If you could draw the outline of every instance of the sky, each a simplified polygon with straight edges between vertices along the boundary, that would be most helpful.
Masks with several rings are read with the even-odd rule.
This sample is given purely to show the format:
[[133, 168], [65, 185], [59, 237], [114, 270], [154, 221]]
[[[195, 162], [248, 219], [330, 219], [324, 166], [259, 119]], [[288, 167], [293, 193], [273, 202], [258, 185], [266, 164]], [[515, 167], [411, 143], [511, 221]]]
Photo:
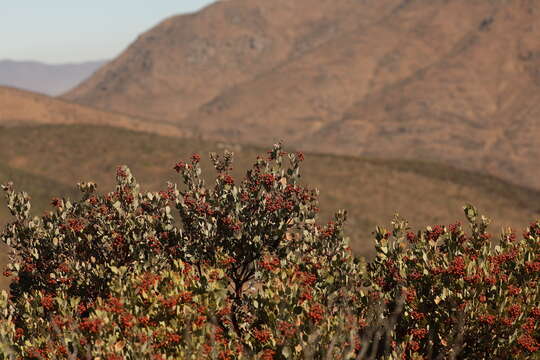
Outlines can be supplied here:
[[213, 0], [47, 0], [0, 0], [0, 60], [31, 60], [54, 64], [110, 59], [116, 57], [121, 52], [143, 32], [149, 29], [167, 17], [178, 14], [193, 12], [215, 1]]

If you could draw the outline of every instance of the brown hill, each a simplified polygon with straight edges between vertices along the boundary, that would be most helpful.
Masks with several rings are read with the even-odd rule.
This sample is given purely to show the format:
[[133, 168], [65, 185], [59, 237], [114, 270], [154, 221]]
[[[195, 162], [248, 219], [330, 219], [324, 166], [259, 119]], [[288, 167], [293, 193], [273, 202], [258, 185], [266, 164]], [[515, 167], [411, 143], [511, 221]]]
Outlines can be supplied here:
[[[466, 202], [472, 202], [495, 221], [491, 230], [497, 235], [502, 225], [522, 229], [539, 215], [540, 193], [504, 182], [492, 177], [472, 172], [465, 172], [451, 167], [416, 161], [391, 161], [327, 155], [307, 154], [302, 172], [304, 183], [320, 189], [321, 199], [322, 219], [328, 219], [336, 209], [348, 209], [349, 217], [347, 231], [356, 252], [364, 255], [372, 253], [371, 233], [378, 224], [387, 226], [396, 211], [407, 218], [413, 227], [418, 228], [430, 224], [447, 224], [458, 220], [465, 221], [461, 208]], [[166, 181], [181, 182], [171, 167], [179, 160], [186, 160], [194, 151], [204, 155], [212, 151], [222, 151], [224, 144], [193, 139], [179, 139], [106, 126], [80, 125], [37, 125], [7, 128], [0, 131], [0, 183], [13, 179], [17, 189], [28, 191], [35, 201], [36, 215], [47, 208], [51, 198], [58, 195], [72, 195], [76, 182], [94, 180], [102, 192], [113, 190], [116, 165], [128, 164], [144, 190], [158, 190], [166, 188]], [[230, 146], [235, 152], [234, 177], [239, 178], [264, 149], [247, 146]], [[204, 174], [213, 175], [209, 161], [203, 161]], [[7, 221], [6, 212], [0, 211], [0, 223]]]
[[[240, 0], [217, 3], [196, 14], [171, 18], [145, 34], [117, 59], [66, 97], [79, 102], [155, 119], [162, 118], [177, 122], [181, 127], [208, 138], [263, 144], [276, 139], [286, 139], [305, 149], [343, 154], [434, 160], [487, 172], [516, 183], [540, 188], [535, 161], [540, 154], [540, 143], [538, 139], [540, 44], [540, 3], [534, 0], [496, 1], [392, 1], [378, 0], [333, 2], [322, 0], [287, 1]], [[240, 52], [242, 40], [247, 38], [244, 52]]]
[[117, 126], [133, 130], [175, 136], [184, 136], [186, 132], [182, 132], [179, 128], [163, 122], [150, 122], [146, 120], [121, 114], [106, 112], [92, 108], [71, 103], [44, 95], [7, 87], [0, 86], [0, 128], [25, 125], [40, 124], [87, 124]]
[[156, 119], [178, 120], [227, 89], [247, 81], [311, 50], [331, 39], [336, 38], [362, 24], [368, 25], [377, 22], [397, 6], [396, 1], [384, 0], [370, 3], [354, 0], [294, 0], [235, 0], [217, 2], [197, 13], [172, 17], [143, 34], [116, 59], [100, 69], [95, 75], [64, 96], [69, 100], [110, 110]]
[[488, 172], [514, 182], [540, 188], [540, 179], [534, 165], [540, 154], [540, 142], [537, 137], [539, 108], [538, 103], [540, 56], [540, 28], [536, 25], [540, 20], [540, 3], [520, 1], [509, 2], [418, 1], [411, 2], [377, 25], [355, 31], [328, 43], [274, 71], [224, 93], [189, 116], [184, 123], [194, 124], [205, 137], [230, 138], [259, 143], [268, 135], [298, 142], [306, 149], [343, 154], [435, 160]]

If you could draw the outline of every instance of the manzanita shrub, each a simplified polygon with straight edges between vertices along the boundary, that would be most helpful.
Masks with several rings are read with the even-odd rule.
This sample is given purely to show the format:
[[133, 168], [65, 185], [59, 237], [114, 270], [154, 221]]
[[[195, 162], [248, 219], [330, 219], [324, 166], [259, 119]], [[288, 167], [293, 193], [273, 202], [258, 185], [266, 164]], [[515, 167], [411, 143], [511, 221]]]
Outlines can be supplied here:
[[[318, 192], [300, 185], [301, 153], [285, 153], [278, 144], [263, 157], [259, 157], [241, 182], [230, 176], [232, 154], [210, 155], [218, 175], [214, 184], [208, 187], [202, 179], [199, 154], [173, 167], [181, 175], [182, 187], [170, 183], [165, 191], [143, 194], [127, 167], [118, 167], [116, 191], [101, 196], [93, 183], [78, 184], [83, 196], [79, 201], [53, 198], [54, 211], [31, 219], [28, 194], [15, 192], [11, 184], [3, 186], [14, 221], [6, 226], [0, 238], [14, 250], [3, 275], [13, 277], [10, 293], [0, 296], [0, 351], [6, 359], [412, 359], [531, 359], [540, 357], [540, 222], [532, 223], [520, 238], [511, 231], [504, 231], [498, 244], [493, 244], [487, 231], [488, 220], [472, 206], [464, 207], [471, 231], [468, 235], [459, 223], [411, 232], [405, 220], [396, 216], [389, 231], [378, 227], [374, 233], [376, 256], [369, 264], [354, 257], [343, 232], [346, 214], [338, 211], [334, 220], [323, 226], [318, 223]], [[176, 223], [172, 208], [176, 209], [180, 223]]]

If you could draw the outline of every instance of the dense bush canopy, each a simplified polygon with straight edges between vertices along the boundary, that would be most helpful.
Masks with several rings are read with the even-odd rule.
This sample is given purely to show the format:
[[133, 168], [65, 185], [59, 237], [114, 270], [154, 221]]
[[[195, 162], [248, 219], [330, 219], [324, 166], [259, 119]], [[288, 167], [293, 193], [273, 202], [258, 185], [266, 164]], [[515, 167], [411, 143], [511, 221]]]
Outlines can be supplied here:
[[[369, 264], [354, 257], [343, 233], [346, 213], [341, 211], [326, 225], [318, 224], [317, 191], [300, 185], [301, 153], [284, 153], [279, 144], [258, 160], [239, 182], [230, 176], [232, 154], [210, 155], [218, 174], [212, 187], [203, 182], [198, 155], [173, 167], [181, 175], [182, 187], [170, 183], [165, 191], [143, 194], [128, 168], [118, 167], [116, 191], [101, 196], [93, 183], [80, 183], [81, 200], [53, 199], [54, 211], [32, 219], [28, 194], [16, 192], [10, 183], [4, 186], [13, 220], [3, 231], [0, 238], [14, 250], [4, 275], [14, 277], [9, 294], [2, 294], [0, 322], [1, 350], [4, 358], [43, 359], [201, 359], [433, 359], [437, 358], [528, 359], [540, 357], [540, 222], [532, 223], [520, 237], [511, 231], [504, 232], [495, 247], [487, 231], [488, 220], [469, 205], [464, 208], [471, 230], [466, 234], [461, 224], [439, 225], [412, 233], [404, 220], [396, 216], [389, 231], [378, 227], [373, 234], [377, 256]], [[180, 223], [175, 220], [172, 208], [176, 209]]]

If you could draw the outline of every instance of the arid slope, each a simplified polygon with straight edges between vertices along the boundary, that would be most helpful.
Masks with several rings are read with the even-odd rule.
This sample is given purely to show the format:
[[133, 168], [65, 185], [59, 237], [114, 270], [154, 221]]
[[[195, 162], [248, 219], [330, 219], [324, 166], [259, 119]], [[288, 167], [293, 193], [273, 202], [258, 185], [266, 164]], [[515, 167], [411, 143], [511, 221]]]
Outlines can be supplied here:
[[143, 119], [116, 113], [107, 112], [57, 99], [47, 96], [13, 88], [0, 86], [0, 128], [25, 125], [46, 124], [86, 124], [115, 126], [133, 130], [180, 137], [186, 135], [179, 128], [163, 122], [150, 122]]
[[362, 24], [366, 26], [375, 23], [392, 11], [399, 3], [389, 0], [378, 0], [374, 2], [351, 0], [294, 0], [234, 0], [217, 2], [197, 13], [171, 17], [144, 33], [119, 56], [74, 90], [65, 94], [64, 98], [83, 104], [88, 104], [105, 109], [156, 119], [180, 120], [192, 111], [227, 90], [254, 78], [304, 54], [330, 40], [336, 38]]
[[260, 143], [269, 137], [293, 141], [308, 150], [339, 154], [432, 160], [486, 172], [516, 183], [540, 188], [540, 179], [534, 165], [540, 156], [539, 122], [540, 78], [540, 3], [527, 1], [497, 2], [434, 1], [430, 2], [413, 1], [375, 25], [355, 30], [255, 79], [223, 93], [188, 116], [182, 124], [198, 130], [204, 137]]
[[[405, 216], [415, 228], [433, 224], [447, 224], [464, 218], [461, 207], [471, 201], [494, 220], [493, 231], [496, 235], [504, 224], [520, 229], [540, 215], [540, 193], [506, 183], [495, 178], [472, 172], [464, 172], [450, 167], [416, 161], [389, 161], [327, 155], [307, 154], [302, 172], [304, 183], [320, 189], [323, 221], [329, 220], [333, 212], [339, 209], [346, 209], [350, 215], [347, 230], [357, 254], [370, 254], [372, 249], [371, 234], [377, 224], [388, 225], [395, 211]], [[73, 188], [78, 181], [98, 181], [99, 190], [105, 192], [114, 190], [115, 167], [120, 164], [128, 164], [144, 190], [165, 190], [167, 181], [181, 182], [172, 168], [177, 161], [188, 159], [193, 152], [199, 152], [206, 159], [209, 152], [229, 148], [235, 152], [234, 177], [238, 180], [251, 165], [258, 154], [264, 153], [265, 149], [248, 146], [236, 146], [192, 139], [180, 139], [104, 126], [80, 125], [38, 125], [29, 127], [11, 127], [0, 132], [0, 163], [14, 170], [22, 171], [46, 182], [24, 182], [19, 178], [14, 178], [17, 188], [36, 195], [38, 214], [53, 196], [66, 194], [65, 188]], [[205, 159], [203, 169], [212, 185], [214, 172], [210, 170], [210, 163]], [[5, 182], [12, 175], [0, 174], [0, 181]], [[50, 185], [59, 183], [64, 187]]]
[[172, 121], [186, 131], [208, 138], [263, 145], [278, 138], [293, 142], [303, 149], [338, 154], [433, 160], [489, 173], [519, 184], [540, 188], [535, 161], [540, 155], [538, 131], [540, 76], [540, 3], [533, 0], [497, 1], [394, 1], [378, 0], [356, 1], [301, 0], [297, 1], [235, 0], [215, 3], [198, 13], [170, 18], [144, 34], [118, 58], [76, 89], [66, 95], [67, 99], [103, 108], [145, 117]]

